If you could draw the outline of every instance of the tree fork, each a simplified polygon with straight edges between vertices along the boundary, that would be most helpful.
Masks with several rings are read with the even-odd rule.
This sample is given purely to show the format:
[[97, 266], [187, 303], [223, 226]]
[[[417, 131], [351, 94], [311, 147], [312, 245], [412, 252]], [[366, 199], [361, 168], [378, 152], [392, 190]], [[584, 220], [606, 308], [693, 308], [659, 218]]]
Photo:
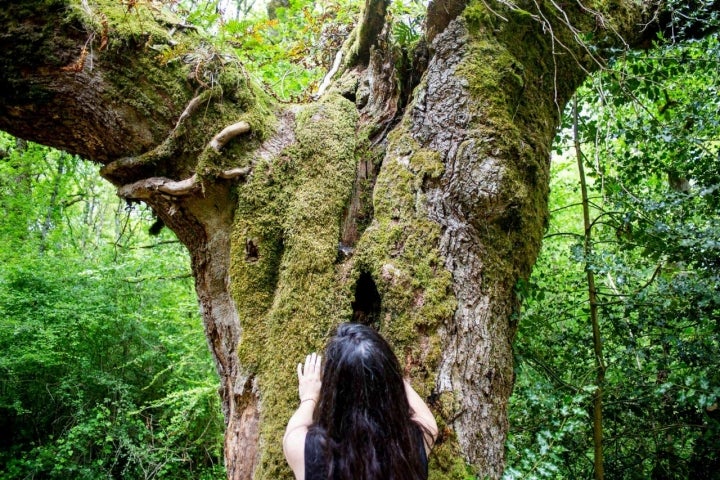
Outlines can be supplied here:
[[[386, 2], [368, 0], [356, 56], [343, 73], [358, 80], [355, 90], [336, 83], [314, 104], [271, 112], [270, 101], [259, 100], [254, 112], [243, 112], [232, 88], [246, 88], [242, 99], [257, 99], [263, 94], [222, 65], [223, 109], [211, 107], [201, 121], [191, 114], [203, 104], [197, 92], [199, 65], [157, 64], [146, 33], [115, 28], [132, 19], [117, 2], [101, 3], [109, 29], [82, 5], [56, 0], [50, 7], [29, 1], [12, 2], [0, 11], [0, 67], [7, 75], [0, 80], [0, 127], [14, 134], [77, 153], [104, 165], [126, 158], [105, 172], [117, 186], [162, 177], [169, 192], [147, 185], [144, 199], [189, 249], [208, 343], [215, 358], [227, 427], [225, 449], [227, 472], [231, 479], [285, 477], [276, 425], [265, 427], [291, 409], [294, 393], [284, 371], [270, 371], [271, 357], [253, 358], [253, 353], [273, 347], [284, 353], [320, 347], [331, 323], [352, 317], [352, 289], [362, 277], [378, 291], [380, 315], [368, 306], [398, 350], [420, 393], [430, 398], [446, 434], [432, 455], [433, 471], [443, 474], [465, 468], [465, 460], [480, 477], [499, 478], [503, 470], [507, 399], [513, 383], [511, 343], [517, 319], [516, 280], [528, 276], [536, 255], [547, 212], [549, 150], [561, 110], [593, 65], [575, 40], [577, 32], [592, 32], [597, 41], [616, 42], [615, 32], [634, 42], [643, 13], [638, 2], [614, 2], [613, 32], [603, 32], [597, 16], [569, 3], [564, 12], [532, 2], [498, 2], [491, 11], [482, 0], [463, 2], [445, 18], [429, 13], [436, 28], [427, 69], [407, 106], [400, 104], [388, 58], [379, 55], [374, 80], [384, 85], [360, 96], [372, 71], [372, 48], [378, 37], [363, 32], [382, 32]], [[372, 223], [360, 233], [350, 259], [337, 256], [343, 212], [368, 143], [367, 130], [374, 131], [372, 154], [384, 157], [372, 173]], [[245, 151], [230, 144], [221, 158], [206, 147], [216, 131], [208, 132], [207, 124], [226, 125], [246, 121], [254, 127]], [[136, 12], [156, 43], [172, 45], [180, 34], [190, 44], [198, 44], [197, 32], [187, 29], [168, 31], [152, 17], [161, 14], [139, 5]], [[196, 134], [176, 136], [180, 152], [137, 161], [188, 123]], [[99, 42], [107, 29], [109, 48], [91, 50], [78, 72], [61, 68], [74, 63], [94, 31]], [[275, 134], [262, 136], [255, 119], [276, 118]], [[254, 171], [241, 182], [221, 177], [250, 165]], [[207, 177], [202, 189], [185, 190], [186, 183], [196, 174]], [[202, 152], [217, 163], [198, 165]]]

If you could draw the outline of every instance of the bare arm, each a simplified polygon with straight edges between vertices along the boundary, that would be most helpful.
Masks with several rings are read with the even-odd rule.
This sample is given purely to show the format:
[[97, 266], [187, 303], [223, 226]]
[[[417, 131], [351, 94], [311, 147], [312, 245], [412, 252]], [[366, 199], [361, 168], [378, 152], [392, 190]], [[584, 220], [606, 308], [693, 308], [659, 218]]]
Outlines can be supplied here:
[[428, 454], [437, 437], [438, 433], [438, 428], [434, 416], [427, 405], [411, 385], [409, 381], [405, 378], [404, 382], [406, 394], [412, 411], [412, 419], [424, 428], [423, 435], [425, 442]]
[[318, 400], [321, 384], [320, 372], [321, 358], [318, 354], [312, 353], [306, 357], [305, 365], [299, 363], [297, 369], [298, 373], [300, 404], [288, 422], [283, 440], [283, 450], [288, 463], [298, 480], [304, 480], [304, 444], [308, 429], [312, 422], [313, 411]]

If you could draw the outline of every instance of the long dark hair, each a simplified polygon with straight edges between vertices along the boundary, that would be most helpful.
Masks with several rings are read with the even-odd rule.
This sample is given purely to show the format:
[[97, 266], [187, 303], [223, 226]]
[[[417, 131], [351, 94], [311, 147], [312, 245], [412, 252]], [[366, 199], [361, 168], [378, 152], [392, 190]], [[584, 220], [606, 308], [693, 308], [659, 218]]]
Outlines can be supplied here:
[[340, 325], [326, 347], [322, 376], [322, 386], [318, 403], [314, 412], [314, 423], [309, 432], [317, 439], [327, 461], [329, 479], [354, 480], [415, 480], [427, 478], [420, 428], [411, 418], [412, 414], [405, 391], [401, 367], [389, 344], [373, 328], [360, 324], [351, 323]]

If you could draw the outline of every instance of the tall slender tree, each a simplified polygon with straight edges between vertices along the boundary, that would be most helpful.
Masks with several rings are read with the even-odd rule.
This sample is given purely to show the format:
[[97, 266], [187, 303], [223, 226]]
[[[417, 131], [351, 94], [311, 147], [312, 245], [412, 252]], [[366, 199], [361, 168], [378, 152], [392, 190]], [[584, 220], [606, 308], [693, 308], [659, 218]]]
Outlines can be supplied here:
[[592, 234], [593, 224], [590, 218], [590, 204], [584, 167], [584, 160], [578, 129], [578, 111], [577, 98], [574, 96], [572, 105], [573, 119], [573, 140], [577, 163], [580, 185], [584, 232], [583, 237], [583, 253], [586, 259], [585, 270], [588, 290], [589, 316], [592, 331], [596, 373], [595, 388], [593, 403], [593, 433], [594, 455], [594, 479], [600, 480], [604, 478], [602, 406], [603, 408], [603, 387], [606, 367], [603, 354], [602, 339], [598, 311], [598, 302], [595, 278], [591, 262], [591, 258], [594, 253]]

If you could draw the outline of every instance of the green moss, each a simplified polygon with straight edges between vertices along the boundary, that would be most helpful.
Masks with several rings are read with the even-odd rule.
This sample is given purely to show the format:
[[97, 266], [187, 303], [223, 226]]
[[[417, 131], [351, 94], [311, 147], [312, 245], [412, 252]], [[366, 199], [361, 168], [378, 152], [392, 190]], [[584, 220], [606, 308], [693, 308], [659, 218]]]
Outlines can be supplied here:
[[453, 316], [456, 304], [451, 288], [451, 277], [438, 250], [441, 231], [439, 225], [429, 220], [424, 189], [426, 181], [440, 177], [444, 169], [438, 152], [421, 148], [402, 125], [389, 136], [387, 152], [377, 179], [373, 196], [375, 217], [358, 243], [353, 268], [353, 275], [359, 276], [361, 272], [369, 272], [375, 281], [382, 300], [382, 310], [378, 328], [390, 342], [419, 394], [427, 399], [432, 395], [436, 381], [435, 376], [442, 352], [436, 329]]
[[[258, 376], [262, 393], [262, 436], [265, 446], [255, 478], [289, 478], [289, 471], [281, 453], [281, 440], [285, 425], [297, 403], [296, 365], [310, 351], [321, 350], [333, 326], [350, 317], [350, 304], [345, 287], [336, 278], [336, 261], [341, 219], [355, 176], [355, 162], [357, 113], [353, 104], [339, 96], [331, 95], [318, 103], [305, 107], [297, 113], [295, 134], [297, 142], [272, 161], [258, 165], [248, 183], [238, 188], [238, 207], [233, 233], [232, 293], [238, 307], [243, 336], [239, 349], [240, 363], [252, 368]], [[257, 256], [248, 256], [247, 249], [249, 242], [257, 249]]]
[[[73, 3], [67, 14], [69, 20], [80, 21], [89, 30], [101, 35], [108, 33], [108, 48], [112, 50], [132, 44], [144, 44], [151, 45], [172, 43], [169, 31], [164, 25], [181, 25], [183, 21], [166, 8], [143, 1], [134, 2], [134, 5], [114, 0], [97, 0], [88, 6], [80, 2]], [[105, 22], [109, 27], [106, 33]]]
[[[173, 164], [166, 174], [170, 176], [185, 176], [194, 171], [205, 177], [212, 177], [229, 168], [249, 165], [252, 161], [251, 154], [275, 127], [271, 101], [261, 90], [249, 81], [239, 62], [230, 60], [193, 30], [180, 29], [170, 38], [168, 25], [182, 23], [165, 9], [141, 2], [129, 11], [117, 2], [100, 2], [102, 12], [78, 6], [71, 15], [77, 16], [96, 37], [107, 36], [108, 46], [98, 57], [98, 61], [119, 65], [116, 73], [108, 76], [107, 80], [115, 86], [115, 95], [121, 98], [140, 118], [149, 119], [162, 118], [174, 122], [193, 96], [201, 95], [203, 105], [180, 129], [177, 136], [156, 151], [144, 156], [143, 160], [152, 163], [160, 161]], [[251, 131], [228, 143], [220, 154], [205, 149], [210, 139], [225, 127], [241, 121], [249, 122]], [[184, 47], [185, 56], [168, 61], [159, 47], [176, 43]], [[182, 80], [192, 78], [195, 84]]]
[[[107, 79], [115, 85], [117, 94], [127, 101], [128, 105], [138, 112], [144, 118], [170, 117], [182, 111], [183, 105], [191, 96], [188, 86], [178, 82], [178, 78], [186, 77], [186, 70], [179, 64], [160, 68], [150, 56], [134, 55], [129, 51], [117, 58], [107, 58], [107, 62], [116, 62], [134, 66], [117, 72]], [[166, 88], [157, 88], [158, 84]]]
[[451, 438], [445, 443], [435, 446], [432, 454], [429, 459], [429, 480], [475, 480], [477, 477], [473, 475], [472, 467], [463, 460], [463, 455], [457, 447], [456, 438]]
[[[379, 329], [391, 343], [421, 396], [430, 397], [435, 384], [434, 374], [442, 353], [436, 333], [438, 326], [452, 316], [455, 308], [450, 277], [437, 250], [441, 227], [428, 220], [423, 189], [425, 182], [437, 179], [444, 169], [438, 153], [420, 148], [406, 132], [393, 135], [373, 193], [374, 218], [356, 246], [355, 255], [345, 263], [336, 263], [341, 221], [355, 177], [358, 154], [373, 155], [356, 136], [357, 114], [353, 103], [333, 94], [318, 104], [304, 108], [297, 114], [296, 143], [275, 159], [257, 166], [248, 184], [238, 187], [238, 208], [233, 232], [232, 275], [233, 296], [238, 307], [244, 337], [239, 346], [240, 362], [257, 373], [262, 393], [262, 424], [263, 452], [255, 478], [290, 478], [281, 450], [281, 440], [286, 422], [297, 405], [296, 365], [310, 351], [321, 350], [334, 326], [351, 318], [354, 286], [362, 271], [371, 274], [383, 299]], [[258, 250], [248, 257], [248, 243]]]
[[341, 77], [334, 82], [330, 88], [330, 92], [336, 93], [346, 98], [354, 98], [358, 89], [360, 78], [359, 72], [355, 70], [344, 71]]
[[[167, 46], [176, 41], [192, 41], [196, 46], [200, 42], [195, 32], [178, 32], [172, 39], [169, 33], [171, 25], [182, 23], [165, 8], [146, 2], [138, 2], [136, 7], [130, 8], [122, 2], [111, 0], [100, 0], [89, 3], [76, 1], [66, 5], [63, 22], [80, 36], [86, 36], [85, 46], [93, 52], [92, 62], [102, 67], [107, 103], [111, 106], [133, 112], [140, 123], [147, 123], [150, 130], [157, 128], [154, 124], [167, 125], [168, 121], [181, 112], [193, 94], [192, 86], [183, 80], [189, 75], [189, 66], [182, 62], [164, 65], [157, 61], [157, 46]], [[81, 51], [73, 52], [73, 60], [81, 58]], [[122, 105], [116, 106], [118, 99], [122, 99]]]
[[470, 480], [475, 478], [472, 474], [472, 469], [464, 460], [454, 433], [449, 424], [449, 419], [455, 418], [461, 408], [460, 403], [453, 392], [444, 392], [436, 399], [435, 406], [437, 413], [439, 435], [429, 460], [430, 471], [429, 480]]
[[[505, 9], [500, 12], [512, 21], [500, 23], [496, 14], [489, 11], [482, 1], [473, 1], [464, 13], [469, 31], [468, 53], [456, 73], [468, 80], [471, 107], [479, 110], [471, 113], [474, 123], [472, 127], [481, 133], [486, 131], [491, 140], [474, 153], [480, 158], [503, 158], [498, 190], [501, 196], [492, 200], [504, 206], [496, 215], [490, 205], [478, 216], [484, 220], [481, 231], [486, 251], [493, 253], [484, 259], [484, 279], [489, 285], [496, 281], [513, 283], [517, 277], [527, 277], [539, 247], [547, 216], [546, 208], [550, 145], [560, 118], [559, 113], [584, 74], [577, 64], [569, 64], [582, 56], [582, 47], [576, 44], [571, 32], [559, 25], [553, 31], [554, 39], [528, 11]], [[577, 52], [561, 56], [554, 55], [553, 40], [572, 46]]]
[[[335, 94], [297, 114], [297, 143], [275, 159], [257, 166], [250, 181], [238, 189], [238, 211], [233, 233], [232, 286], [244, 333], [239, 352], [241, 363], [256, 371], [262, 394], [262, 456], [256, 478], [289, 478], [289, 472], [280, 451], [283, 428], [297, 403], [295, 365], [311, 350], [320, 350], [334, 325], [350, 318], [353, 287], [362, 273], [371, 274], [383, 302], [377, 326], [394, 348], [419, 393], [426, 398], [432, 395], [442, 351], [437, 330], [453, 316], [456, 307], [451, 277], [438, 250], [441, 227], [428, 219], [425, 189], [441, 178], [445, 170], [440, 153], [419, 146], [403, 123], [388, 138], [386, 154], [373, 191], [373, 218], [357, 244], [353, 258], [339, 265], [337, 261], [340, 222], [355, 175], [356, 159], [364, 140], [356, 138], [357, 115], [353, 105]], [[518, 12], [511, 28], [497, 30], [497, 20], [478, 0], [465, 12], [470, 28], [468, 54], [455, 73], [467, 79], [474, 133], [489, 140], [472, 153], [480, 160], [503, 157], [500, 197], [490, 199], [502, 208], [476, 211], [485, 250], [482, 286], [514, 281], [527, 274], [538, 247], [544, 226], [548, 147], [558, 120], [551, 87], [555, 72], [552, 58], [541, 59], [553, 51], [547, 39], [526, 13]], [[433, 479], [471, 479], [449, 425], [457, 413], [457, 401], [447, 392], [431, 404], [444, 435], [431, 457]], [[522, 45], [534, 51], [524, 52], [515, 45]]]
[[254, 162], [253, 154], [264, 140], [269, 137], [276, 124], [269, 98], [258, 88], [247, 81], [239, 64], [225, 66], [219, 77], [219, 86], [221, 95], [215, 105], [200, 117], [195, 128], [200, 129], [203, 133], [197, 136], [199, 141], [195, 148], [203, 148], [211, 138], [227, 126], [243, 121], [247, 122], [251, 128], [250, 133], [240, 135], [237, 140], [231, 140], [223, 149], [220, 155], [211, 150], [206, 151], [206, 155], [200, 157], [196, 169], [201, 175], [211, 177], [229, 168], [247, 166]]
[[[113, 94], [136, 112], [139, 119], [163, 119], [172, 123], [194, 95], [211, 92], [201, 113], [190, 119], [180, 140], [167, 148], [180, 147], [180, 151], [171, 152], [179, 172], [195, 171], [210, 177], [221, 170], [250, 164], [249, 152], [255, 150], [274, 128], [270, 99], [258, 88], [249, 82], [239, 62], [231, 60], [193, 29], [171, 27], [184, 23], [166, 8], [149, 2], [137, 2], [133, 8], [115, 0], [101, 0], [88, 7], [78, 4], [67, 12], [68, 21], [82, 24], [93, 44], [98, 62], [102, 62], [109, 73], [105, 79], [114, 86]], [[231, 141], [220, 156], [209, 152], [198, 160], [197, 153], [202, 151], [212, 137], [225, 127], [240, 121], [246, 121], [252, 126], [250, 134], [241, 136], [243, 142]], [[169, 56], [168, 51], [181, 51], [183, 55]], [[148, 161], [157, 160], [156, 156], [148, 156]]]

